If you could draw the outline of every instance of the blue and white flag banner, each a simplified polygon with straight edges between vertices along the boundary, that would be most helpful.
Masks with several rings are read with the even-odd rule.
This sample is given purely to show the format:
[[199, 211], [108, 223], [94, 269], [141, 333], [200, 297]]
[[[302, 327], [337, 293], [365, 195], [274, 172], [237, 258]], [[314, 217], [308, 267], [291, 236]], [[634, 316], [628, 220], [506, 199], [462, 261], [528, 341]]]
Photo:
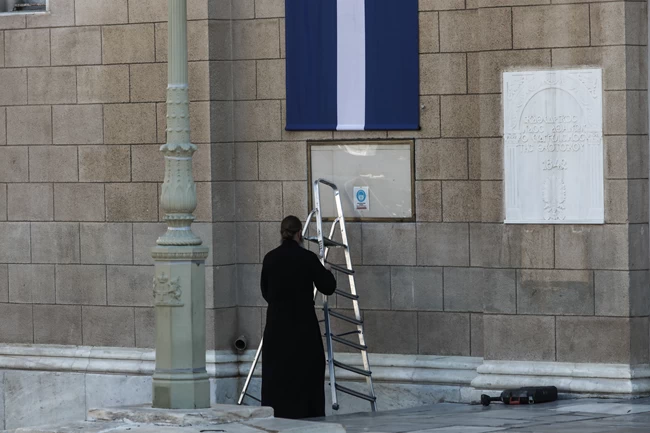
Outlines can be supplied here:
[[414, 130], [419, 128], [419, 107], [418, 0], [286, 0], [286, 42], [287, 130]]

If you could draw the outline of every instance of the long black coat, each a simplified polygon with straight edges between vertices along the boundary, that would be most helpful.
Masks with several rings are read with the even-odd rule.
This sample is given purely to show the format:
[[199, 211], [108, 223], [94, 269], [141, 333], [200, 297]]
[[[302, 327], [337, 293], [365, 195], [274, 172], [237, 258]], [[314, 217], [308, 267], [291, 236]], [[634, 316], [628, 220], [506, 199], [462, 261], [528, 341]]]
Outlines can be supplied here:
[[321, 331], [315, 311], [313, 299], [313, 283], [323, 294], [330, 295], [334, 293], [336, 286], [336, 281], [332, 273], [326, 270], [320, 262], [317, 255], [303, 248], [294, 240], [284, 240], [281, 246], [268, 253], [264, 258], [261, 279], [262, 294], [268, 305], [262, 357], [262, 405], [273, 407], [276, 417], [294, 419], [324, 416], [325, 401], [324, 390], [325, 359]]

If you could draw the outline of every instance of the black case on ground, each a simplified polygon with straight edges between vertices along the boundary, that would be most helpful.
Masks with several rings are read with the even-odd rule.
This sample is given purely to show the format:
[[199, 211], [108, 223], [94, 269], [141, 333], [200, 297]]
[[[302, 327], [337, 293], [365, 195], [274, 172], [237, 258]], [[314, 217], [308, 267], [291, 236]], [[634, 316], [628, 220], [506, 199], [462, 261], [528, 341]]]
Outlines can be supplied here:
[[542, 387], [525, 387], [514, 389], [504, 390], [499, 397], [490, 397], [486, 395], [481, 395], [481, 403], [485, 406], [489, 405], [491, 401], [500, 401], [508, 405], [531, 404], [550, 402], [557, 400], [558, 394], [557, 388], [554, 386], [546, 386]]

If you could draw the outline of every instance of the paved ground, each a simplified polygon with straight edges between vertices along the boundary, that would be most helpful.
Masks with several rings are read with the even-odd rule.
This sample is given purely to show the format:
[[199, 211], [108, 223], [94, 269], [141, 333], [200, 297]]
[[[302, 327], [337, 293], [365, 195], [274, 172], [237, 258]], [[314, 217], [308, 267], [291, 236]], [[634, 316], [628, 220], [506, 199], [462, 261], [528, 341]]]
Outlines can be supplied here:
[[650, 433], [650, 398], [630, 400], [604, 400], [594, 399], [562, 400], [557, 402], [526, 406], [508, 406], [495, 402], [490, 407], [445, 403], [405, 410], [335, 416], [328, 417], [324, 420], [342, 424], [349, 433], [467, 433], [512, 432], [545, 433], [550, 432], [593, 433], [618, 432]]

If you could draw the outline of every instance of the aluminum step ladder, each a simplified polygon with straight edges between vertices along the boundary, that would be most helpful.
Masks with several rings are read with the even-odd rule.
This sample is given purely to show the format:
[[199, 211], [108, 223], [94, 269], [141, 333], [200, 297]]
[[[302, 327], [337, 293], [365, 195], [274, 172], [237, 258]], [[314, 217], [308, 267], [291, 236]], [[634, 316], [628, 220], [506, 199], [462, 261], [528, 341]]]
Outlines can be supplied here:
[[[349, 291], [337, 288], [335, 294], [352, 302], [354, 317], [334, 311], [330, 308], [327, 296], [323, 295], [323, 312], [328, 366], [331, 393], [332, 409], [339, 410], [338, 391], [370, 402], [372, 412], [377, 411], [377, 401], [373, 385], [364, 333], [363, 320], [359, 305], [359, 298], [356, 288], [341, 199], [340, 192], [336, 185], [324, 179], [318, 179], [313, 182], [313, 192], [314, 208], [309, 214], [303, 228], [303, 239], [318, 245], [318, 252], [321, 262], [330, 266], [334, 270], [348, 277]], [[323, 225], [321, 207], [321, 185], [329, 187], [333, 193], [337, 211], [337, 217], [333, 222], [328, 237], [323, 236]], [[360, 352], [363, 368], [343, 363], [334, 359], [333, 346], [334, 342], [353, 348]], [[338, 384], [336, 380], [336, 369], [342, 369], [364, 378], [367, 386], [367, 392], [363, 392]], [[263, 338], [256, 353], [237, 404], [242, 405], [245, 396], [261, 403], [260, 399], [248, 393], [248, 388], [262, 352]], [[331, 248], [342, 248], [345, 258], [345, 265], [340, 265], [329, 262], [328, 257]], [[339, 334], [332, 333], [332, 319], [334, 319], [353, 325], [357, 329]], [[316, 224], [316, 236], [307, 236], [312, 219]], [[337, 226], [340, 232], [341, 242], [334, 241]], [[345, 337], [355, 334], [358, 336], [358, 343]], [[317, 295], [317, 291], [314, 287], [314, 299]]]

